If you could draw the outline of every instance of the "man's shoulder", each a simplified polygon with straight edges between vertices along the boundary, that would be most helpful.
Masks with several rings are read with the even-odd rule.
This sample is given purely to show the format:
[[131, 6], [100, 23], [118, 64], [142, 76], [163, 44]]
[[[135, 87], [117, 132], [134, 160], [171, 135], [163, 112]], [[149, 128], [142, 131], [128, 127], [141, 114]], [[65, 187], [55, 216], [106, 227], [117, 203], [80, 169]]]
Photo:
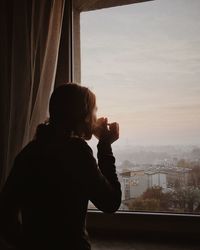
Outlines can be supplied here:
[[31, 141], [21, 149], [21, 151], [17, 154], [15, 159], [17, 160], [25, 157], [31, 154], [32, 154], [37, 151], [38, 147], [36, 140], [33, 140]]
[[83, 138], [77, 137], [71, 137], [70, 139], [66, 141], [67, 146], [75, 150], [79, 150], [79, 152], [89, 151], [91, 152], [92, 150], [90, 146], [88, 144]]
[[87, 145], [87, 143], [83, 138], [79, 137], [71, 136], [72, 137], [68, 137], [61, 141], [61, 145], [68, 146], [82, 146]]

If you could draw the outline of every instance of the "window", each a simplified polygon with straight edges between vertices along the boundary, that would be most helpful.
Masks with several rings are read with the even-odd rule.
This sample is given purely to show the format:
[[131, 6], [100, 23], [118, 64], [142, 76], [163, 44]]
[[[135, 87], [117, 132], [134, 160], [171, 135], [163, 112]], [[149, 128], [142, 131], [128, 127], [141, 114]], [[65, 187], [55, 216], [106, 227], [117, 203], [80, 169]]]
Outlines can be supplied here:
[[[116, 157], [116, 165], [123, 192], [121, 210], [138, 211], [145, 211], [181, 213], [200, 213], [200, 110], [200, 87], [199, 83], [200, 73], [200, 4], [198, 0], [189, 1], [185, 0], [181, 1], [176, 0], [157, 1], [81, 13], [81, 60], [82, 78], [81, 82], [91, 88], [97, 96], [99, 115], [108, 117], [110, 122], [119, 121], [121, 134], [120, 140], [113, 144], [113, 150]], [[94, 138], [91, 144], [96, 155], [96, 142]]]

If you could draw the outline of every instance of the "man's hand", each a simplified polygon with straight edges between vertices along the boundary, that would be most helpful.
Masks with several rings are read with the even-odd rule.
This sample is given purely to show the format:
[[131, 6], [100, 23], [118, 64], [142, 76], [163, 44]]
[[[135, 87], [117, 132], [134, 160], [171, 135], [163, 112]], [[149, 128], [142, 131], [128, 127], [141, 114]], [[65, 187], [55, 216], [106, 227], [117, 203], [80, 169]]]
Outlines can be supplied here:
[[119, 124], [115, 122], [113, 123], [108, 124], [107, 122], [107, 118], [106, 118], [103, 117], [98, 119], [94, 128], [93, 133], [97, 139], [102, 140], [100, 139], [105, 139], [112, 143], [118, 139], [119, 137]]

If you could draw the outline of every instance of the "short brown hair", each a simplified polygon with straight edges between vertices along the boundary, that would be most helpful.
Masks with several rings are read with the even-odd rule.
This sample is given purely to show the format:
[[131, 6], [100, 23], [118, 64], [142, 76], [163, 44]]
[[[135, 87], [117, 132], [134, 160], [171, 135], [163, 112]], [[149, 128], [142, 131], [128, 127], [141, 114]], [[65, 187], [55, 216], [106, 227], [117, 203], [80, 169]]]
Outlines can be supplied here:
[[69, 84], [64, 84], [56, 88], [52, 94], [50, 100], [49, 106], [49, 110], [50, 116], [49, 123], [54, 126], [63, 126], [69, 133], [73, 132], [75, 135], [89, 139], [91, 138], [92, 128], [92, 114], [96, 104], [96, 98], [94, 94], [86, 87], [73, 83], [67, 83]]

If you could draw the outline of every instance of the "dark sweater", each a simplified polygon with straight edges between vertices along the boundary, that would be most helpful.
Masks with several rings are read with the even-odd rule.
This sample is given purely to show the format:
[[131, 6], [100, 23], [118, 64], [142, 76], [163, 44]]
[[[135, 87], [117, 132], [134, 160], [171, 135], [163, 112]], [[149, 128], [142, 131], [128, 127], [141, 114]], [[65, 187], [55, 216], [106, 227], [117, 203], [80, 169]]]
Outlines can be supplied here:
[[[86, 214], [89, 199], [99, 210], [108, 213], [113, 213], [119, 208], [121, 201], [121, 187], [117, 177], [115, 165], [115, 159], [112, 153], [111, 145], [105, 140], [100, 141], [97, 146], [98, 150], [98, 165], [89, 146], [83, 139], [77, 138], [66, 138], [47, 142], [42, 142], [38, 140], [33, 140], [19, 153], [14, 162], [14, 166], [1, 194], [1, 215], [4, 214], [2, 221], [3, 230], [11, 242], [15, 243], [23, 249], [40, 249], [45, 250], [50, 249], [69, 250], [87, 250], [91, 249], [90, 243], [86, 229]], [[21, 211], [22, 225], [19, 224], [17, 218], [19, 211]]]

